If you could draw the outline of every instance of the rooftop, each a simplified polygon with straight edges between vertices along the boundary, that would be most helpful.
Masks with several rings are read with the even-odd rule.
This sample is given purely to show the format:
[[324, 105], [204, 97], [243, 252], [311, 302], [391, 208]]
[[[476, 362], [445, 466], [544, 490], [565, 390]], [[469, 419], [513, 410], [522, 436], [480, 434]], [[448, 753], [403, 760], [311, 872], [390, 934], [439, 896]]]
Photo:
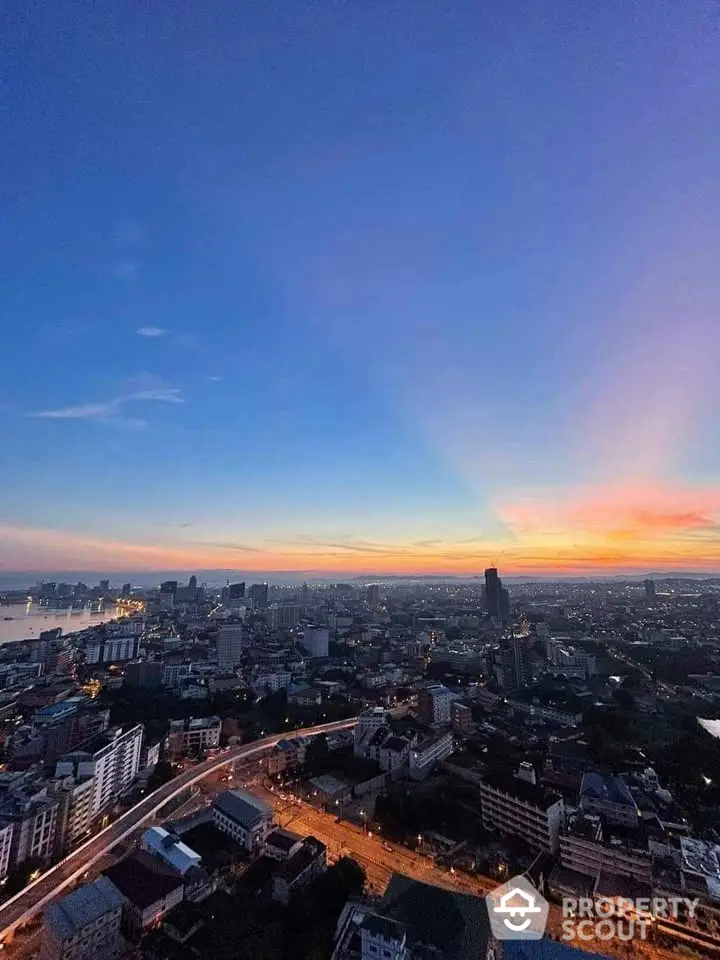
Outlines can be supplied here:
[[267, 837], [267, 845], [283, 851], [288, 852], [299, 842], [303, 839], [300, 835], [281, 829], [276, 829]]
[[246, 827], [252, 827], [266, 817], [272, 817], [272, 809], [267, 803], [244, 790], [238, 789], [224, 792], [218, 795], [214, 801], [213, 806], [231, 819]]
[[627, 784], [619, 777], [602, 775], [594, 772], [587, 772], [583, 774], [580, 792], [581, 799], [586, 799], [608, 802], [624, 806], [637, 807]]
[[524, 780], [511, 776], [489, 774], [484, 777], [484, 782], [495, 789], [501, 791], [538, 808], [546, 810], [562, 799], [560, 795]]
[[275, 876], [283, 879], [288, 883], [292, 883], [322, 854], [326, 851], [325, 845], [314, 837], [310, 836], [304, 839], [302, 847], [287, 860], [283, 862]]
[[471, 895], [453, 892], [414, 880], [399, 874], [394, 873], [379, 907], [375, 912], [380, 916], [407, 926], [410, 941], [420, 945], [433, 948], [442, 955], [449, 955], [461, 960], [471, 960], [486, 955], [490, 929], [485, 900]]
[[166, 897], [183, 885], [183, 881], [175, 872], [163, 867], [156, 859], [145, 853], [141, 852], [116, 863], [106, 871], [106, 876], [129, 901], [140, 909], [144, 910]]
[[82, 886], [59, 901], [48, 906], [45, 912], [45, 922], [50, 928], [56, 939], [67, 939], [108, 913], [121, 908], [123, 900], [115, 886], [105, 877], [101, 876], [91, 884]]

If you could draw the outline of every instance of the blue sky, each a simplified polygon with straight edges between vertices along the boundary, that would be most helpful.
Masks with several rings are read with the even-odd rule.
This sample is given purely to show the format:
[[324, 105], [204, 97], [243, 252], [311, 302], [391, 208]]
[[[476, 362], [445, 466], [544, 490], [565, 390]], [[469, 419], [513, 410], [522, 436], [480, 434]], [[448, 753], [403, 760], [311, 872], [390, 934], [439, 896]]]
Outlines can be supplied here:
[[718, 345], [718, 21], [710, 3], [423, 2], [302, 2], [124, 5], [59, 2], [43, 7], [9, 0], [3, 32], [6, 62], [3, 122], [0, 319], [4, 346], [0, 398], [0, 566], [7, 569], [229, 566], [263, 569], [477, 570], [502, 549], [509, 569], [532, 571], [717, 566], [717, 391], [713, 357]]

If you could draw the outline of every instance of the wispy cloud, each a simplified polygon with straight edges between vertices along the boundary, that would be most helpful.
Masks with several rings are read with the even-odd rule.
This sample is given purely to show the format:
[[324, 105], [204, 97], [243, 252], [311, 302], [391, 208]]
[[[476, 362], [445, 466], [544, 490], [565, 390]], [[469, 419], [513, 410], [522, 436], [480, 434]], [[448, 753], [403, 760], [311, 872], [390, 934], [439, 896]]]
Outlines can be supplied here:
[[124, 416], [123, 412], [127, 405], [139, 402], [160, 402], [174, 405], [185, 403], [180, 390], [166, 384], [158, 378], [146, 374], [130, 382], [127, 391], [115, 397], [104, 400], [32, 412], [27, 415], [33, 418], [60, 420], [81, 420], [128, 428], [141, 428], [147, 426], [147, 422], [142, 419]]
[[138, 329], [137, 332], [140, 336], [147, 338], [156, 338], [164, 336], [168, 332], [166, 329], [154, 326], [146, 326]]
[[260, 548], [253, 546], [235, 542], [215, 541], [193, 541], [193, 543], [199, 546], [213, 547], [221, 549], [239, 552], [244, 552], [259, 553], [263, 552]]
[[223, 377], [216, 375], [212, 375], [207, 377], [207, 379], [212, 382], [218, 383], [223, 381]]

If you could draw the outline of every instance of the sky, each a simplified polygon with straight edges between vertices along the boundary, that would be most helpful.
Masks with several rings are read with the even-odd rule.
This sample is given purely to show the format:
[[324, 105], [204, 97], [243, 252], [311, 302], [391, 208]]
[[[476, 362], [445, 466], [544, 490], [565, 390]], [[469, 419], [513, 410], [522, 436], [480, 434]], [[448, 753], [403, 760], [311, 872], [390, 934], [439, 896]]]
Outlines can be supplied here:
[[720, 571], [720, 268], [720, 124], [720, 18], [716, 4], [694, 0], [503, 0], [213, 0], [212, 4], [167, 0], [151, 4], [6, 1], [0, 31], [4, 64], [0, 102], [0, 571], [215, 569], [474, 574], [495, 560], [506, 574], [584, 574], [667, 570]]

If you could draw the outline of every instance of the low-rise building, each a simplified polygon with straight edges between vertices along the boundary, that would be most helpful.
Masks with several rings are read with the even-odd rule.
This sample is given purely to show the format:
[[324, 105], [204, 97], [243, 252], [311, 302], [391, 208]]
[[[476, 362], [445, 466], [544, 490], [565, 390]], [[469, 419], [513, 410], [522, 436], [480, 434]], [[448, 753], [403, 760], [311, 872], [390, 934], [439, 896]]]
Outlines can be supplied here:
[[300, 849], [303, 843], [303, 837], [286, 830], [280, 829], [275, 829], [268, 835], [264, 852], [265, 856], [278, 861], [284, 861], [288, 859], [296, 852]]
[[267, 759], [267, 770], [270, 775], [274, 775], [296, 770], [304, 764], [307, 750], [307, 738], [298, 738], [280, 740], [277, 745], [268, 752]]
[[82, 886], [55, 903], [51, 904], [45, 909], [40, 956], [44, 960], [93, 960], [118, 957], [127, 947], [121, 935], [121, 922], [123, 898], [115, 886], [106, 877], [102, 876], [91, 884]]
[[175, 758], [202, 753], [219, 747], [222, 722], [218, 715], [202, 718], [189, 718], [171, 721], [168, 739], [168, 753], [171, 758]]
[[519, 836], [531, 846], [554, 855], [558, 852], [560, 844], [560, 829], [564, 820], [564, 805], [562, 797], [517, 777], [504, 777], [487, 775], [480, 786], [482, 819], [485, 826], [497, 829], [500, 833]]
[[420, 780], [428, 776], [441, 760], [450, 755], [454, 749], [452, 733], [448, 732], [435, 736], [417, 740], [411, 747], [409, 755], [409, 775], [411, 779]]
[[326, 848], [324, 844], [312, 836], [304, 838], [300, 845], [281, 865], [273, 877], [273, 899], [283, 904], [288, 904], [292, 895], [298, 890], [306, 886], [326, 868]]
[[260, 851], [264, 846], [272, 825], [273, 813], [272, 809], [268, 804], [244, 790], [231, 790], [218, 795], [212, 805], [213, 815], [213, 822], [217, 828], [231, 837], [247, 851], [254, 852]]
[[184, 884], [183, 879], [176, 870], [166, 866], [160, 859], [142, 851], [134, 855], [121, 860], [106, 870], [106, 876], [124, 898], [125, 908], [126, 929], [131, 937], [136, 937], [153, 925], [157, 924], [174, 907], [184, 899]]
[[639, 818], [639, 810], [627, 784], [619, 776], [607, 776], [593, 772], [587, 772], [583, 775], [580, 791], [580, 808], [584, 813], [601, 815], [611, 823], [630, 826], [637, 826]]
[[201, 856], [184, 843], [176, 836], [162, 827], [152, 827], [143, 834], [141, 843], [142, 849], [159, 858], [169, 867], [175, 870], [183, 877], [190, 871], [201, 866]]

